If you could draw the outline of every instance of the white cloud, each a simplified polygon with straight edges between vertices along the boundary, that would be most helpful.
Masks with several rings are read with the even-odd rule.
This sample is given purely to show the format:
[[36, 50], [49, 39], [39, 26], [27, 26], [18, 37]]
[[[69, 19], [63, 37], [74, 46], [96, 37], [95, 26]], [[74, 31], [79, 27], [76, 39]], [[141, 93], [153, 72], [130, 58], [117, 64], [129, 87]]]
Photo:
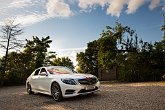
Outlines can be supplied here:
[[99, 0], [99, 6], [100, 4], [103, 8], [108, 2], [107, 0]]
[[[73, 1], [69, 0], [4, 0], [0, 5], [0, 24], [1, 26], [6, 17], [8, 19], [15, 17], [16, 17], [17, 22], [22, 23], [20, 24], [28, 25], [43, 21], [44, 20], [51, 18], [66, 18], [74, 15], [73, 12], [73, 11], [77, 13], [77, 12], [81, 11], [86, 12], [90, 12], [94, 9], [95, 9], [99, 6], [105, 9], [107, 15], [115, 16], [119, 17], [122, 12], [126, 10], [124, 10], [125, 8], [123, 7], [127, 7], [126, 13], [128, 14], [132, 14], [136, 12], [144, 3], [150, 3], [149, 5], [149, 9], [152, 10], [159, 6], [160, 8], [160, 5], [165, 12], [165, 4], [164, 6], [165, 0], [71, 0]], [[73, 10], [72, 12], [71, 7], [73, 5], [75, 5], [79, 7], [79, 9], [77, 10]]]
[[132, 14], [136, 12], [138, 8], [144, 4], [145, 2], [145, 0], [129, 0], [128, 3], [128, 7], [127, 8], [129, 9], [126, 10], [127, 14]]
[[149, 6], [149, 9], [152, 10], [154, 9], [159, 5], [160, 1], [161, 0], [152, 0]]
[[119, 17], [122, 10], [127, 1], [128, 0], [109, 0], [109, 6], [107, 10], [107, 14], [112, 14], [110, 15], [115, 16]]
[[[96, 8], [96, 6], [100, 6], [104, 8], [107, 8], [106, 11], [107, 14], [112, 16], [116, 16], [119, 17], [124, 8], [124, 6], [128, 6], [127, 7], [126, 13], [128, 14], [132, 14], [136, 12], [143, 4], [150, 2], [149, 9], [153, 10], [154, 9], [160, 5], [162, 2], [162, 5], [165, 1], [165, 0], [75, 0], [78, 1], [78, 6], [85, 12], [91, 12], [91, 10]], [[161, 9], [164, 10], [164, 8]]]
[[165, 11], [165, 4], [162, 8], [163, 11]]
[[[11, 0], [9, 1], [8, 2], [9, 6], [6, 8], [4, 8], [0, 9], [1, 13], [0, 12], [0, 16], [3, 16], [3, 14], [1, 10], [3, 9], [3, 12], [5, 9], [5, 13], [9, 13], [10, 12], [12, 14], [8, 14], [9, 16], [2, 20], [1, 18], [0, 20], [0, 25], [7, 19], [16, 18], [16, 23], [20, 23], [25, 26], [28, 25], [29, 25], [51, 18], [59, 18], [57, 17], [64, 18], [69, 17], [73, 15], [73, 13], [70, 8], [69, 4], [65, 3], [65, 1], [63, 0], [29, 0]], [[40, 8], [40, 12], [39, 10]], [[16, 12], [18, 13], [15, 13]]]
[[31, 5], [32, 3], [32, 1], [30, 0], [13, 0], [9, 5], [9, 7], [19, 8]]
[[78, 5], [81, 9], [86, 9], [91, 8], [97, 5], [99, 5], [103, 7], [106, 6], [104, 5], [108, 3], [108, 0], [79, 0]]
[[0, 21], [0, 26], [4, 25], [4, 22]]
[[[107, 14], [111, 14], [113, 16], [117, 16], [119, 17], [124, 5], [125, 4], [127, 0], [79, 0], [78, 6], [82, 9], [84, 10], [88, 10], [92, 8], [96, 8], [94, 7], [97, 6], [97, 5], [103, 7], [108, 6], [107, 10]], [[89, 11], [84, 11], [87, 12]]]
[[73, 14], [71, 10], [69, 5], [65, 3], [61, 0], [49, 0], [46, 6], [47, 8], [47, 12], [50, 17], [68, 17], [72, 15]]
[[0, 3], [0, 9], [4, 9], [4, 8], [8, 7], [11, 2], [11, 0], [5, 0], [5, 3], [4, 0], [3, 1], [1, 0]]
[[48, 1], [45, 7], [46, 7], [46, 12], [44, 13], [39, 13], [41, 14], [34, 13], [32, 14], [19, 16], [17, 17], [17, 21], [25, 25], [32, 24], [43, 21], [43, 20], [48, 19], [51, 17], [51, 18], [62, 17], [68, 17], [72, 15], [72, 11], [70, 9], [69, 5], [65, 3], [61, 0], [48, 0]]
[[21, 23], [21, 25], [25, 26], [33, 24], [44, 20], [48, 18], [46, 14], [37, 14], [33, 13], [35, 14], [23, 15], [18, 15], [15, 20], [16, 23]]
[[78, 6], [83, 9], [85, 9], [93, 7], [93, 5], [97, 4], [98, 2], [98, 0], [79, 0]]

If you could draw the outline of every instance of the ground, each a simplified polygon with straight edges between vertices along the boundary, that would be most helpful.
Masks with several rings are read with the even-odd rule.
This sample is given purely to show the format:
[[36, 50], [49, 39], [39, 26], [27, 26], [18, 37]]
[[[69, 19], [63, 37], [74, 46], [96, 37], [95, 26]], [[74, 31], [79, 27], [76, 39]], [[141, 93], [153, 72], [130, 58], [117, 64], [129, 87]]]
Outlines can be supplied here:
[[28, 95], [26, 92], [25, 86], [21, 86], [7, 87], [0, 88], [0, 110], [57, 110], [109, 110], [164, 110], [165, 106], [165, 82], [149, 82], [145, 83], [107, 83], [101, 84], [100, 91], [94, 94], [65, 99], [61, 102], [54, 102], [51, 96], [49, 96], [41, 94]]

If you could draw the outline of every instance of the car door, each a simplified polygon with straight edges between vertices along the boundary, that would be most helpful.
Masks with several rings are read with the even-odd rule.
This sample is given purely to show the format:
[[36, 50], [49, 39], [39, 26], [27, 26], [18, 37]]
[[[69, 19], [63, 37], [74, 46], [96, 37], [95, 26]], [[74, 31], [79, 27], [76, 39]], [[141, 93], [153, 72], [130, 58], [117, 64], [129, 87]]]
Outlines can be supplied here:
[[51, 81], [49, 77], [48, 73], [45, 68], [41, 68], [41, 71], [39, 73], [38, 82], [40, 86], [39, 87], [40, 91], [45, 92], [49, 92], [50, 87], [49, 86]]
[[41, 68], [37, 69], [34, 71], [34, 73], [31, 78], [31, 83], [30, 81], [32, 88], [33, 89], [38, 90], [39, 88], [38, 81], [40, 69]]

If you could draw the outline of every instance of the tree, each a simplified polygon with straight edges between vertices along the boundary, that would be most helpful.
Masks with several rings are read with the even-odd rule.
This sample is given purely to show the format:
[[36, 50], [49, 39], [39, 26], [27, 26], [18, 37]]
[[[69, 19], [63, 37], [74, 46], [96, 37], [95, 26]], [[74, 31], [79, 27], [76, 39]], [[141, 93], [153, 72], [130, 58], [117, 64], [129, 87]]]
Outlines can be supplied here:
[[51, 52], [47, 52], [46, 55], [44, 62], [44, 66], [45, 65], [47, 66], [52, 65], [53, 58], [54, 59], [55, 59], [57, 54], [55, 53], [57, 52], [49, 51]]
[[87, 59], [85, 53], [83, 52], [79, 52], [81, 53], [77, 53], [76, 59], [78, 62], [78, 67], [77, 71], [80, 73], [87, 73], [88, 71], [87, 63]]
[[101, 38], [100, 38], [97, 40], [90, 42], [87, 44], [87, 48], [85, 51], [78, 54], [77, 55], [77, 59], [79, 68], [78, 68], [81, 72], [85, 72], [93, 74], [97, 76], [98, 74], [98, 70], [111, 70], [112, 68], [116, 68], [116, 73], [119, 66], [122, 65], [126, 57], [126, 52], [136, 52], [137, 48], [138, 50], [137, 36], [134, 30], [133, 31], [130, 27], [126, 26], [125, 27], [120, 24], [121, 23], [116, 22], [116, 26], [113, 28], [114, 27], [107, 26], [105, 30], [101, 33]]
[[27, 41], [24, 52], [25, 52], [29, 59], [29, 61], [30, 65], [36, 68], [40, 67], [44, 65], [45, 65], [45, 60], [47, 53], [47, 48], [51, 47], [50, 46], [50, 44], [52, 41], [49, 36], [45, 37], [46, 38], [42, 37], [40, 40], [37, 36], [35, 38], [33, 35], [33, 40], [25, 40]]
[[162, 25], [162, 29], [161, 29], [163, 32], [163, 37], [165, 41], [165, 13], [163, 14], [164, 20], [164, 24]]
[[27, 67], [29, 66], [28, 64], [28, 60], [25, 54], [21, 52], [17, 53], [19, 52], [10, 52], [8, 55], [8, 60], [9, 60], [7, 64], [6, 73], [6, 77], [5, 75], [6, 81], [5, 80], [6, 84], [10, 85], [13, 84], [11, 85], [16, 84], [24, 84], [27, 78], [31, 73], [31, 71], [32, 73], [31, 68]]
[[2, 59], [0, 57], [0, 80], [2, 76], [2, 69], [3, 71], [2, 66]]
[[2, 35], [0, 36], [2, 40], [0, 42], [0, 47], [5, 50], [5, 57], [3, 62], [2, 60], [3, 64], [3, 66], [2, 70], [3, 68], [1, 75], [2, 73], [1, 78], [1, 86], [5, 85], [4, 84], [4, 80], [5, 76], [6, 66], [8, 61], [7, 57], [8, 59], [8, 54], [9, 50], [15, 49], [19, 48], [23, 46], [21, 40], [18, 40], [17, 37], [23, 33], [23, 29], [21, 27], [20, 29], [20, 24], [16, 24], [15, 25], [14, 20], [9, 20], [1, 29]]
[[[163, 15], [164, 19], [164, 23], [162, 27], [163, 35], [163, 40], [161, 41], [164, 55], [163, 59], [164, 58], [163, 62], [164, 61], [165, 62], [165, 13]], [[164, 62], [164, 74], [163, 72], [164, 76], [163, 74], [164, 77], [163, 77], [165, 80], [165, 64]]]
[[98, 76], [98, 53], [97, 42], [99, 41], [95, 40], [93, 41], [88, 43], [87, 45], [87, 49], [85, 51], [86, 60], [86, 64], [88, 71], [87, 69], [88, 72], [86, 73], [92, 74], [96, 76]]
[[78, 62], [78, 66], [77, 71], [81, 73], [87, 73], [92, 74], [98, 76], [98, 59], [97, 61], [98, 56], [97, 58], [98, 53], [97, 44], [97, 40], [95, 40], [93, 41], [88, 43], [87, 45], [87, 49], [85, 49], [85, 52], [81, 52], [77, 54], [77, 59], [76, 59]]
[[72, 61], [67, 57], [60, 57], [62, 58], [57, 57], [59, 58], [54, 58], [52, 62], [52, 65], [57, 66], [64, 66], [68, 67], [72, 69], [74, 69], [74, 66]]
[[106, 70], [108, 71], [115, 67], [116, 70], [116, 75], [118, 79], [118, 72], [119, 68], [124, 62], [126, 58], [126, 53], [131, 52], [137, 52], [138, 46], [137, 35], [134, 30], [127, 26], [122, 26], [120, 23], [116, 22], [116, 26], [114, 28], [109, 26], [107, 26], [105, 30], [101, 33], [101, 38], [98, 39], [98, 63], [100, 68], [98, 69], [102, 70]]

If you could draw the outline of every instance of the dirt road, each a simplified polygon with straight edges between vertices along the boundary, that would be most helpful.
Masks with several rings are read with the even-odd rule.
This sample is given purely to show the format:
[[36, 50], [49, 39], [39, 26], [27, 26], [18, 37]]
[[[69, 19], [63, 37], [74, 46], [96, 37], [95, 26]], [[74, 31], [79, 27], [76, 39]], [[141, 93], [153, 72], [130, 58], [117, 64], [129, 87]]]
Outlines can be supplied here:
[[39, 94], [29, 95], [26, 93], [25, 86], [21, 86], [7, 87], [0, 88], [0, 110], [164, 110], [165, 108], [165, 82], [151, 82], [149, 83], [125, 83], [127, 84], [120, 83], [106, 84], [102, 84], [100, 88], [102, 90], [97, 93], [92, 95], [82, 96], [71, 98], [65, 99], [61, 102], [57, 102], [53, 101], [52, 97], [47, 95]]

